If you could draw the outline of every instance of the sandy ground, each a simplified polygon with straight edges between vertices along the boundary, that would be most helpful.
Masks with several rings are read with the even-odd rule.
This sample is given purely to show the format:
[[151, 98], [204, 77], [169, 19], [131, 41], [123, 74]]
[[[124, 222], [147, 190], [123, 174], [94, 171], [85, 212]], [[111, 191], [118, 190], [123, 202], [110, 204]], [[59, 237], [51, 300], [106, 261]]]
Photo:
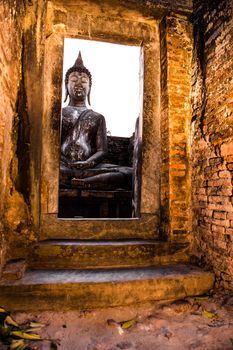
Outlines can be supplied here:
[[[207, 350], [233, 350], [233, 294], [223, 294], [219, 293], [207, 298], [190, 298], [174, 302], [153, 303], [134, 306], [91, 311], [48, 312], [32, 313], [21, 313], [13, 314], [14, 318], [21, 324], [30, 321], [42, 322], [47, 325], [37, 332], [45, 338], [58, 341], [58, 350], [115, 350], [126, 349], [149, 350], [184, 350], [188, 349]], [[31, 343], [32, 349], [53, 349], [49, 340]], [[127, 325], [133, 324], [129, 329], [122, 329], [122, 323], [128, 320], [134, 320]], [[7, 349], [3, 345], [0, 349]]]

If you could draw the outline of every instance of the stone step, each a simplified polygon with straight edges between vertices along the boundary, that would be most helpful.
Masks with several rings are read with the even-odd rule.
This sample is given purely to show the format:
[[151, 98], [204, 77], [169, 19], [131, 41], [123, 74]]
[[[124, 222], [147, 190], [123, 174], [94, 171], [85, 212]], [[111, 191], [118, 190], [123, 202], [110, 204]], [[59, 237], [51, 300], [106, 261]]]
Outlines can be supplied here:
[[1, 305], [12, 311], [64, 310], [75, 309], [92, 309], [104, 307], [112, 307], [137, 303], [181, 298], [200, 295], [207, 292], [213, 287], [214, 281], [214, 275], [209, 272], [202, 271], [198, 268], [186, 265], [172, 265], [168, 266], [140, 268], [102, 269], [96, 270], [92, 269], [86, 270], [35, 270], [27, 271], [22, 279], [17, 281], [0, 281], [0, 295]]
[[69, 240], [46, 240], [39, 243], [29, 260], [29, 268], [34, 269], [76, 269], [114, 267], [131, 267], [161, 265], [171, 263], [184, 263], [188, 262], [188, 244], [162, 242], [150, 240], [131, 240], [109, 241], [91, 241]]

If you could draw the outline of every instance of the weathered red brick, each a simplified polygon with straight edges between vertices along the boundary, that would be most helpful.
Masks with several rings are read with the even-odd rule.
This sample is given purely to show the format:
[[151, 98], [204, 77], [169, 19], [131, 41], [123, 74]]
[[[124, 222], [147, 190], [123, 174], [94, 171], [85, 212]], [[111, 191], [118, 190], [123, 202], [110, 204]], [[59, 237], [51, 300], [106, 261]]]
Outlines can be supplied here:
[[211, 186], [215, 187], [222, 186], [229, 187], [227, 186], [231, 187], [232, 186], [231, 179], [232, 178], [220, 178], [222, 179], [210, 180], [208, 182], [208, 186], [213, 187]]
[[229, 142], [231, 143], [225, 143], [221, 145], [221, 155], [224, 156], [233, 155], [233, 142]]
[[218, 191], [219, 193], [219, 188], [217, 187], [208, 187], [207, 190], [207, 195], [210, 196], [215, 196], [219, 194]]
[[228, 196], [222, 196], [218, 195], [220, 196], [209, 196], [208, 199], [209, 203], [213, 203], [226, 204], [226, 205], [230, 204], [230, 200]]
[[227, 213], [227, 217], [225, 218], [232, 220], [233, 220], [233, 212], [231, 213]]
[[198, 195], [196, 196], [197, 200], [198, 200], [202, 202], [207, 202], [207, 198], [209, 198], [205, 195]]
[[208, 218], [208, 222], [210, 222], [214, 225], [224, 226], [225, 227], [230, 227], [230, 222], [229, 220], [225, 220], [210, 218], [212, 219]]
[[220, 219], [225, 220], [226, 218], [226, 212], [216, 211], [214, 211], [213, 216], [215, 219]]
[[222, 178], [226, 178], [231, 179], [232, 177], [231, 172], [227, 170], [224, 170], [219, 172], [219, 177]]
[[213, 213], [213, 210], [207, 209], [201, 209], [201, 213], [203, 216], [207, 216], [212, 217]]
[[233, 207], [229, 201], [229, 204], [221, 204], [209, 203], [208, 205], [208, 209], [215, 210], [224, 211], [224, 210], [228, 212], [233, 212]]
[[212, 165], [217, 165], [222, 163], [223, 162], [223, 158], [221, 157], [217, 157], [213, 158], [210, 158], [209, 160], [209, 164]]
[[211, 228], [211, 230], [218, 233], [223, 234], [225, 233], [226, 229], [225, 227], [217, 225], [212, 225]]
[[223, 186], [219, 188], [218, 189], [217, 194], [220, 195], [227, 196], [231, 196], [233, 194], [232, 191], [233, 191], [232, 186], [226, 187], [227, 186]]
[[202, 188], [204, 187], [200, 188], [196, 188], [196, 189], [195, 193], [201, 195], [206, 195], [206, 188]]

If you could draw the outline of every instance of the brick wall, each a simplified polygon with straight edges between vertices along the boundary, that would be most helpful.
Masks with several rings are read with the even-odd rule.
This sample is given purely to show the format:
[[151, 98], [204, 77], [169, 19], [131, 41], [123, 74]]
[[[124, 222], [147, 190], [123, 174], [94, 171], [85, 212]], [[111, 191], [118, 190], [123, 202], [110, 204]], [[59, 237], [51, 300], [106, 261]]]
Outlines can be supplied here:
[[232, 190], [233, 170], [233, 90], [232, 86], [233, 74], [232, 44], [233, 40], [233, 2], [229, 0], [219, 0], [199, 1], [195, 0], [193, 20], [194, 24], [194, 40], [195, 40], [193, 61], [192, 118], [192, 186], [193, 228], [195, 253], [203, 263], [207, 264], [213, 268], [218, 278], [218, 282], [225, 287], [233, 289], [233, 194]]

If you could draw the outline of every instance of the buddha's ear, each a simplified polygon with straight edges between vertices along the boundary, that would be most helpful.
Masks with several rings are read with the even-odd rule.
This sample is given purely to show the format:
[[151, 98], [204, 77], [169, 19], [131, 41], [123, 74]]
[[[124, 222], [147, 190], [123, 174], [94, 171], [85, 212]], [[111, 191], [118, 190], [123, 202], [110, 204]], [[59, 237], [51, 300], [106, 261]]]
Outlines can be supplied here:
[[90, 99], [91, 86], [87, 95], [88, 104], [91, 106]]
[[64, 102], [66, 102], [68, 95], [69, 95], [67, 85], [65, 88], [65, 97]]

